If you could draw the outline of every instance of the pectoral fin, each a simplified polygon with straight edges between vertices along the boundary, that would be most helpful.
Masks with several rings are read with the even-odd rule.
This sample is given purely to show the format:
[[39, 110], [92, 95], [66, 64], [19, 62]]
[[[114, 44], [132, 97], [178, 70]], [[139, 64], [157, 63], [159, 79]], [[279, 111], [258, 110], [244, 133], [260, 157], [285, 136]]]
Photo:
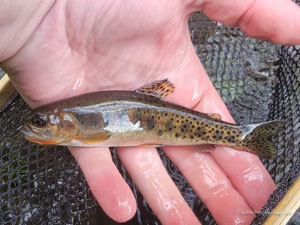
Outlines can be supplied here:
[[173, 93], [175, 89], [174, 85], [167, 79], [163, 79], [165, 80], [159, 80], [144, 86], [136, 90], [136, 92], [148, 95], [151, 95], [156, 97], [161, 98], [170, 94], [171, 93]]
[[98, 133], [93, 135], [87, 136], [77, 139], [79, 141], [82, 143], [87, 144], [95, 144], [100, 143], [108, 139], [111, 135], [109, 132], [100, 132], [102, 133]]
[[28, 137], [26, 137], [27, 140], [33, 142], [45, 145], [51, 145], [58, 144], [59, 142], [55, 140], [41, 140]]

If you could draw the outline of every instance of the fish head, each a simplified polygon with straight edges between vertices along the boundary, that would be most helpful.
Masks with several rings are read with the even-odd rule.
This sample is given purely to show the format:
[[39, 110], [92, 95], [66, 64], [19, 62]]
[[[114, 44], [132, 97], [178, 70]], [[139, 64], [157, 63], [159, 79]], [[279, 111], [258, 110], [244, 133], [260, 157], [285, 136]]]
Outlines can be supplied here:
[[78, 121], [70, 112], [66, 112], [59, 110], [52, 110], [47, 109], [43, 110], [34, 110], [30, 112], [23, 117], [21, 121], [22, 125], [21, 131], [29, 141], [38, 143], [43, 144], [60, 144], [68, 141], [77, 137], [79, 132], [79, 128]]

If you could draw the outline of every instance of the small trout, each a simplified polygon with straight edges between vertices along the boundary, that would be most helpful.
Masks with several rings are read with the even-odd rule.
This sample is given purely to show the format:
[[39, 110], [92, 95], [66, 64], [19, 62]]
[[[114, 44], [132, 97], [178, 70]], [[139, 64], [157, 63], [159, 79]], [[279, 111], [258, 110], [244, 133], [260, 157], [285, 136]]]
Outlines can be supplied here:
[[160, 99], [174, 91], [174, 86], [166, 79], [149, 84], [134, 91], [108, 91], [89, 93], [48, 104], [35, 109], [22, 119], [23, 126], [21, 131], [29, 141], [45, 144], [51, 144], [73, 146], [106, 147], [150, 145], [154, 146], [173, 145], [196, 145], [207, 144], [228, 146], [236, 149], [255, 153], [263, 157], [271, 157], [275, 152], [275, 147], [271, 139], [284, 125], [284, 121], [271, 121], [263, 123], [244, 125], [239, 125], [222, 121], [218, 114], [207, 114], [195, 111]]

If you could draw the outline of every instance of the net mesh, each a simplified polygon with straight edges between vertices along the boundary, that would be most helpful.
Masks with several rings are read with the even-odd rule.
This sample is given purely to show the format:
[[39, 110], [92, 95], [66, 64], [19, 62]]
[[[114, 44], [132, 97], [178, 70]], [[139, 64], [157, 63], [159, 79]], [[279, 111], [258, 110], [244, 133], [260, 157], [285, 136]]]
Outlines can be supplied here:
[[[212, 21], [200, 13], [194, 13], [190, 19], [189, 24], [193, 43], [196, 51], [216, 88], [228, 107], [237, 122], [247, 123], [258, 122], [274, 119], [282, 119], [288, 121], [284, 131], [277, 138], [278, 156], [268, 160], [263, 159], [264, 164], [275, 181], [278, 187], [263, 210], [256, 217], [253, 224], [261, 224], [290, 187], [295, 180], [300, 171], [299, 145], [300, 135], [300, 47], [283, 47], [256, 40], [248, 37], [236, 28], [230, 28]], [[95, 200], [76, 162], [65, 147], [49, 146], [42, 146], [27, 142], [17, 130], [20, 119], [29, 108], [17, 94], [10, 102], [0, 110], [0, 171], [0, 224], [118, 224], [106, 216]], [[170, 175], [192, 209], [203, 224], [212, 224], [216, 223], [205, 206], [170, 160], [160, 151], [161, 157]], [[161, 224], [153, 213], [129, 177], [125, 169], [118, 159], [115, 151], [111, 150], [114, 161], [124, 178], [132, 189], [138, 204], [138, 210], [134, 218], [125, 224]]]

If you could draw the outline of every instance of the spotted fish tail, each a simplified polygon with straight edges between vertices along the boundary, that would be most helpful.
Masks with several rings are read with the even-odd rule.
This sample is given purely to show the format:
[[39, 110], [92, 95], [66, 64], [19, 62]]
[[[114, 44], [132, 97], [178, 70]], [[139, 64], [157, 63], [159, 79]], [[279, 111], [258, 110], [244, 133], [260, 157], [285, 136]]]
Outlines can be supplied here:
[[252, 152], [260, 156], [268, 158], [272, 157], [275, 153], [275, 146], [272, 140], [272, 137], [278, 133], [283, 127], [285, 123], [285, 121], [271, 121], [267, 122], [258, 124], [252, 124], [243, 126], [243, 136], [241, 144], [242, 149], [248, 151]]

